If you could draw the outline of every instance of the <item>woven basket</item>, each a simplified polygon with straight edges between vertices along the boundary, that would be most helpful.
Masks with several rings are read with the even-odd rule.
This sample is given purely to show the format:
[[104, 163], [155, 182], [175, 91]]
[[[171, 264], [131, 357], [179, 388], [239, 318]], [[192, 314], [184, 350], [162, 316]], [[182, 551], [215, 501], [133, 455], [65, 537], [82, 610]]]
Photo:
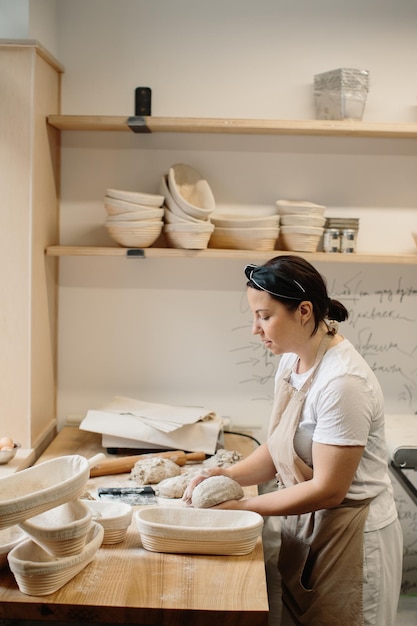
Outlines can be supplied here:
[[91, 523], [92, 515], [90, 511], [82, 500], [75, 500], [63, 504], [22, 522], [20, 526], [34, 541], [50, 554], [57, 557], [61, 557], [80, 553], [84, 547]]
[[101, 545], [104, 533], [103, 527], [92, 521], [87, 538], [86, 544], [79, 554], [58, 558], [50, 555], [31, 539], [22, 542], [9, 553], [8, 558], [10, 568], [14, 575], [19, 588], [22, 593], [35, 596], [42, 596], [52, 594], [63, 586], [73, 578], [93, 560], [97, 551]]
[[136, 247], [143, 248], [151, 246], [161, 234], [163, 226], [163, 221], [159, 221], [151, 222], [147, 221], [145, 222], [135, 222], [131, 223], [127, 222], [121, 222], [118, 224], [106, 224], [106, 228], [111, 238], [117, 243], [125, 247]]
[[142, 545], [148, 550], [158, 552], [207, 554], [218, 555], [242, 555], [250, 553], [254, 548], [263, 526], [263, 519], [259, 514], [248, 511], [214, 510], [172, 507], [154, 507], [139, 510], [134, 514], [137, 527], [141, 537]]
[[301, 252], [316, 252], [323, 233], [324, 228], [290, 226], [283, 226], [280, 231], [279, 244], [280, 249], [285, 250]]
[[274, 250], [279, 233], [279, 228], [218, 228], [216, 227], [209, 242], [209, 248], [230, 249], [254, 250], [261, 251], [270, 251]]
[[103, 544], [107, 545], [120, 543], [124, 540], [132, 520], [133, 508], [129, 504], [122, 502], [98, 501], [85, 501], [92, 514], [93, 520], [101, 525], [104, 530]]

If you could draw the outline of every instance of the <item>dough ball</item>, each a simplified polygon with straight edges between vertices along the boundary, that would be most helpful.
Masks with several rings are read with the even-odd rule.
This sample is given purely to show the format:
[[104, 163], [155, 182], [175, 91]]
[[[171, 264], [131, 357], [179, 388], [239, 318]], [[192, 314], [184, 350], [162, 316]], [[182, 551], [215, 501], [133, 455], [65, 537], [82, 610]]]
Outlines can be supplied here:
[[192, 505], [196, 508], [208, 508], [229, 500], [240, 500], [244, 495], [243, 489], [237, 482], [230, 478], [225, 476], [212, 476], [199, 483], [194, 489], [192, 495]]
[[202, 463], [206, 467], [228, 467], [238, 462], [243, 458], [242, 454], [236, 451], [229, 450], [219, 449], [214, 455]]
[[187, 474], [180, 474], [180, 475], [165, 479], [161, 481], [155, 489], [156, 494], [161, 497], [168, 498], [177, 499], [182, 498], [183, 495], [190, 479], [190, 476]]
[[162, 457], [154, 457], [137, 461], [131, 471], [130, 479], [134, 480], [138, 483], [143, 485], [160, 483], [162, 480], [179, 475], [181, 471], [180, 467], [170, 459]]

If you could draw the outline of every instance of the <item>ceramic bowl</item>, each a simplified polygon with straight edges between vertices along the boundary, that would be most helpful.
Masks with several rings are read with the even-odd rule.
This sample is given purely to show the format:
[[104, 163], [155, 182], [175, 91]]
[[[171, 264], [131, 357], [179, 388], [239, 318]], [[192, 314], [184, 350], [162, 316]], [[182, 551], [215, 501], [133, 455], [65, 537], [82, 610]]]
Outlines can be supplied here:
[[47, 552], [57, 557], [61, 557], [80, 553], [84, 547], [89, 529], [91, 524], [92, 514], [90, 510], [82, 500], [75, 500], [60, 505], [20, 523], [20, 526], [27, 534], [31, 538]]
[[160, 207], [163, 205], [164, 199], [163, 195], [155, 194], [150, 194], [141, 192], [127, 191], [110, 188], [106, 190], [106, 196], [115, 199], [132, 203], [149, 206]]
[[14, 458], [16, 454], [18, 449], [21, 447], [21, 443], [14, 442], [13, 448], [9, 450], [6, 449], [0, 450], [0, 464], [6, 464]]
[[279, 233], [279, 227], [271, 228], [218, 228], [216, 227], [210, 239], [209, 244], [210, 248], [268, 251], [274, 250]]
[[168, 187], [174, 201], [186, 214], [198, 219], [205, 220], [215, 211], [215, 200], [211, 189], [208, 183], [197, 170], [186, 164], [179, 163], [174, 165], [169, 169], [168, 176]]
[[248, 511], [240, 511], [208, 509], [196, 509], [185, 507], [146, 507], [135, 512], [135, 522], [140, 535], [143, 547], [148, 550], [156, 552], [207, 554], [218, 555], [242, 555], [250, 553], [254, 548], [257, 540], [262, 531], [263, 519], [259, 514]]
[[88, 500], [84, 502], [92, 514], [92, 519], [103, 527], [104, 531], [103, 544], [116, 544], [122, 542], [125, 538], [127, 531], [132, 519], [133, 509], [129, 504], [121, 502], [99, 501]]
[[9, 552], [8, 557], [9, 566], [14, 575], [19, 588], [22, 593], [34, 596], [44, 596], [55, 592], [67, 583], [93, 560], [102, 542], [104, 531], [103, 527], [92, 521], [87, 537], [86, 544], [80, 553], [61, 558], [57, 558], [51, 555], [31, 539], [23, 541]]
[[2, 478], [0, 478], [0, 529], [16, 524], [66, 502], [76, 499], [83, 494], [89, 477], [90, 467], [87, 459], [79, 455], [69, 455], [52, 459]]
[[7, 564], [7, 555], [13, 548], [24, 540], [28, 538], [25, 532], [17, 525], [14, 525], [0, 530], [0, 570]]

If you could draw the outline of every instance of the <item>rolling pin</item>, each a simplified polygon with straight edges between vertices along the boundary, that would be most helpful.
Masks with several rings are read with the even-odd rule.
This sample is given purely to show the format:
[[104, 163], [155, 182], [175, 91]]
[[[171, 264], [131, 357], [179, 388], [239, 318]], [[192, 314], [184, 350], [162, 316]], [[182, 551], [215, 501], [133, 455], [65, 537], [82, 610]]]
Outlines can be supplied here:
[[138, 455], [127, 456], [113, 459], [106, 459], [90, 467], [90, 477], [94, 477], [117, 474], [126, 473], [131, 471], [137, 461], [148, 459], [154, 457], [161, 457], [170, 459], [178, 465], [182, 466], [191, 461], [202, 461], [206, 459], [206, 454], [203, 452], [196, 452], [186, 453], [183, 451], [172, 451], [156, 453], [149, 453]]

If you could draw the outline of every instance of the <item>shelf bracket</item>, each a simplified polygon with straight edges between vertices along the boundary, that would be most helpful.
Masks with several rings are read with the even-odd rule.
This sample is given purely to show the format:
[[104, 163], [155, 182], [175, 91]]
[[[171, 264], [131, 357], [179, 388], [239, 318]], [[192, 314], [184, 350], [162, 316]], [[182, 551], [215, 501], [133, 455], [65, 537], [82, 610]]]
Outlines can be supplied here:
[[146, 123], [146, 118], [142, 116], [130, 116], [127, 120], [127, 124], [131, 130], [135, 133], [151, 133], [150, 129]]
[[129, 258], [145, 258], [145, 253], [144, 249], [132, 248], [131, 249], [127, 249], [126, 253], [126, 257]]

